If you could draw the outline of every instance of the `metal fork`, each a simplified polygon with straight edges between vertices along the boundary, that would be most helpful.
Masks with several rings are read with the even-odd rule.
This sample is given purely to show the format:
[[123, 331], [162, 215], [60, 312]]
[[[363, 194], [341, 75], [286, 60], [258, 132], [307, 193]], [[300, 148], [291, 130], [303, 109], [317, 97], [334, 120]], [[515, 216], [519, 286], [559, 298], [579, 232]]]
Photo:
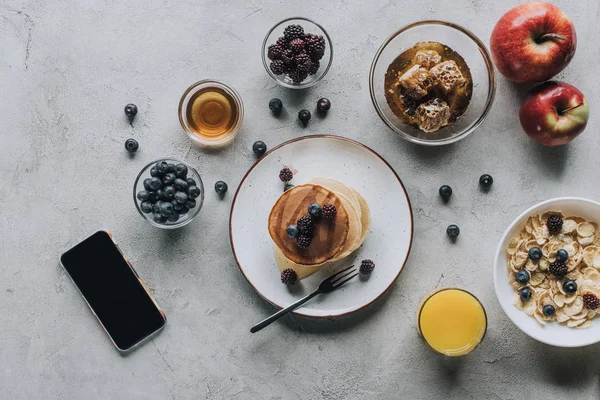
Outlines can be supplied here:
[[316, 290], [308, 295], [300, 299], [294, 303], [272, 315], [251, 328], [249, 332], [253, 333], [258, 332], [282, 316], [290, 312], [299, 307], [314, 297], [320, 294], [324, 294], [332, 292], [340, 287], [344, 284], [358, 275], [357, 269], [352, 269], [354, 265], [350, 266], [324, 279]]

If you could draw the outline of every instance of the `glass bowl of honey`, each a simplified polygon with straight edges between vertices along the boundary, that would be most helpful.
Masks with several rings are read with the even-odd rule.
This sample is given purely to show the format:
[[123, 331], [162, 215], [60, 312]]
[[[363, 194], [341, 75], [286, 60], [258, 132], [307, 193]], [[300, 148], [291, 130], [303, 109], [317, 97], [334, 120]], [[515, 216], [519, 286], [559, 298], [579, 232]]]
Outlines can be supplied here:
[[384, 123], [403, 138], [414, 143], [433, 146], [449, 144], [464, 138], [478, 128], [490, 111], [494, 99], [496, 86], [494, 70], [490, 55], [483, 42], [468, 30], [458, 25], [442, 21], [429, 20], [417, 22], [404, 27], [393, 33], [382, 45], [377, 52], [372, 63], [369, 78], [370, 95], [375, 109]]
[[238, 93], [231, 87], [222, 82], [214, 80], [202, 80], [190, 86], [184, 93], [179, 104], [179, 120], [186, 133], [194, 142], [204, 146], [217, 147], [227, 145], [237, 136], [243, 119], [244, 113], [242, 100]]

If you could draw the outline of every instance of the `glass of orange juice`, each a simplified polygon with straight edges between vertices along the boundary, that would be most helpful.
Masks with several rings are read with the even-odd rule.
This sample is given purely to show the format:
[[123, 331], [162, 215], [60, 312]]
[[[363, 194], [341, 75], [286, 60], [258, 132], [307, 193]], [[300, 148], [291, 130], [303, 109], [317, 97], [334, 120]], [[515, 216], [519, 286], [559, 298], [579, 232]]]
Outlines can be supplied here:
[[487, 318], [484, 308], [479, 300], [472, 294], [464, 290], [456, 288], [443, 288], [434, 291], [425, 296], [420, 302], [417, 314], [417, 328], [419, 333], [430, 347], [437, 352], [449, 356], [460, 356], [468, 354], [478, 346], [484, 338], [487, 327]]

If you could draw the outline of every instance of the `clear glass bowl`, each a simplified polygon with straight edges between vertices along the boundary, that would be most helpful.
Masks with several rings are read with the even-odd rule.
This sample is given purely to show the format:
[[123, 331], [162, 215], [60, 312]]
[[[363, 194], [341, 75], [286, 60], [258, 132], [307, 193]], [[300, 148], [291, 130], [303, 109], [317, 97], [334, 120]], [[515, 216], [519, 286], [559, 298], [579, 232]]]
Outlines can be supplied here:
[[[262, 50], [262, 60], [266, 71], [277, 83], [284, 87], [295, 89], [302, 89], [310, 87], [314, 85], [322, 79], [330, 69], [333, 58], [333, 49], [331, 39], [323, 27], [317, 23], [309, 19], [301, 17], [293, 17], [282, 20], [268, 31], [263, 41]], [[320, 67], [316, 74], [310, 75], [300, 84], [295, 84], [286, 74], [276, 75], [270, 70], [269, 66], [271, 61], [268, 57], [268, 47], [276, 42], [279, 37], [283, 36], [283, 32], [286, 26], [293, 24], [299, 25], [304, 28], [305, 33], [309, 33], [323, 36], [326, 43], [325, 53], [323, 57], [320, 61]]]
[[[153, 161], [145, 166], [136, 177], [133, 190], [133, 199], [137, 210], [144, 219], [152, 225], [164, 229], [173, 229], [181, 227], [191, 222], [198, 213], [202, 207], [204, 198], [204, 189], [202, 179], [196, 170], [186, 162], [170, 158], [164, 158]], [[152, 212], [146, 214], [141, 210], [140, 205], [141, 201], [138, 200], [137, 195], [139, 191], [145, 190], [143, 183], [144, 180], [151, 177], [150, 170], [158, 161], [165, 161], [168, 163], [179, 164], [183, 164], [187, 166], [188, 170], [187, 178], [191, 178], [195, 180], [198, 188], [200, 189], [200, 194], [196, 199], [196, 206], [187, 213], [180, 216], [180, 218], [175, 222], [168, 221], [163, 223], [157, 222], [154, 220]]]
[[[482, 41], [465, 28], [451, 23], [440, 21], [420, 21], [407, 26], [395, 32], [384, 42], [375, 55], [370, 71], [369, 82], [371, 99], [377, 112], [385, 124], [405, 139], [415, 143], [427, 145], [442, 145], [455, 142], [465, 137], [472, 132], [483, 122], [491, 107], [494, 99], [496, 86], [494, 68], [488, 51]], [[473, 91], [471, 101], [465, 112], [453, 123], [435, 132], [427, 133], [420, 130], [401, 121], [393, 112], [386, 100], [384, 89], [385, 74], [390, 64], [404, 51], [423, 41], [435, 41], [448, 46], [462, 56], [469, 67], [472, 75], [473, 85]]]
[[[195, 142], [203, 146], [219, 147], [227, 145], [237, 136], [244, 117], [244, 110], [242, 100], [240, 96], [234, 89], [223, 82], [215, 80], [203, 80], [193, 84], [185, 91], [180, 100], [178, 112], [181, 125], [188, 136]], [[231, 131], [226, 136], [216, 139], [204, 138], [194, 131], [188, 122], [188, 105], [196, 93], [207, 88], [211, 88], [220, 89], [233, 98], [238, 110], [238, 116]]]

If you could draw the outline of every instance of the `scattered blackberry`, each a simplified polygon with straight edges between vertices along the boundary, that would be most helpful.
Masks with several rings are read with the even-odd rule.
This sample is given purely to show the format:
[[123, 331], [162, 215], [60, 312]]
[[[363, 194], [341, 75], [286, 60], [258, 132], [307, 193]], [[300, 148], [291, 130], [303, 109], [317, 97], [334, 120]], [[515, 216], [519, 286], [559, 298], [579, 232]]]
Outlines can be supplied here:
[[280, 172], [279, 177], [282, 182], [290, 182], [293, 178], [293, 174], [291, 170], [287, 167], [284, 167]]
[[359, 270], [360, 273], [364, 275], [368, 275], [373, 271], [375, 267], [375, 263], [371, 260], [370, 259], [366, 259], [361, 262], [361, 264]]
[[300, 39], [301, 38], [297, 38], [290, 41], [289, 46], [290, 49], [296, 53], [300, 53], [301, 52], [304, 50], [305, 44], [304, 40]]
[[310, 236], [302, 235], [300, 235], [297, 239], [297, 246], [301, 249], [307, 249], [310, 245], [312, 240]]
[[558, 215], [551, 215], [550, 217], [549, 215], [547, 222], [547, 226], [549, 230], [550, 233], [554, 234], [558, 233], [562, 230], [563, 222], [562, 218]]
[[559, 278], [560, 278], [564, 277], [567, 273], [568, 272], [566, 264], [560, 261], [556, 260], [557, 261], [552, 262], [549, 267], [549, 272], [555, 276]]
[[320, 67], [320, 63], [319, 61], [315, 61], [313, 60], [309, 69], [308, 72], [311, 75], [313, 75], [317, 73]]
[[335, 205], [331, 204], [326, 204], [322, 206], [322, 217], [326, 219], [332, 220], [336, 217], [337, 211]]
[[600, 300], [595, 294], [588, 292], [586, 292], [583, 296], [583, 300], [585, 307], [591, 310], [595, 310], [599, 308], [600, 306]]
[[300, 233], [300, 235], [309, 236], [313, 233], [314, 226], [314, 222], [312, 217], [310, 215], [306, 215], [302, 217], [297, 221], [297, 227]]
[[278, 38], [275, 44], [282, 47], [283, 48], [287, 48], [288, 42], [285, 38], [286, 37], [282, 37], [284, 36]]
[[284, 73], [284, 62], [281, 60], [275, 60], [271, 62], [270, 66], [270, 70], [276, 75], [280, 75]]
[[297, 280], [297, 276], [296, 272], [292, 269], [288, 268], [288, 269], [284, 270], [281, 275], [281, 282], [287, 286], [290, 286], [295, 284]]
[[298, 84], [305, 80], [308, 76], [308, 72], [295, 69], [297, 70], [294, 70], [288, 74], [293, 83]]
[[275, 44], [268, 46], [268, 58], [272, 60], [276, 60], [280, 59], [282, 54], [285, 49], [282, 46]]
[[291, 41], [297, 38], [299, 38], [304, 36], [304, 29], [299, 25], [288, 25], [284, 30], [284, 36], [287, 41]]

